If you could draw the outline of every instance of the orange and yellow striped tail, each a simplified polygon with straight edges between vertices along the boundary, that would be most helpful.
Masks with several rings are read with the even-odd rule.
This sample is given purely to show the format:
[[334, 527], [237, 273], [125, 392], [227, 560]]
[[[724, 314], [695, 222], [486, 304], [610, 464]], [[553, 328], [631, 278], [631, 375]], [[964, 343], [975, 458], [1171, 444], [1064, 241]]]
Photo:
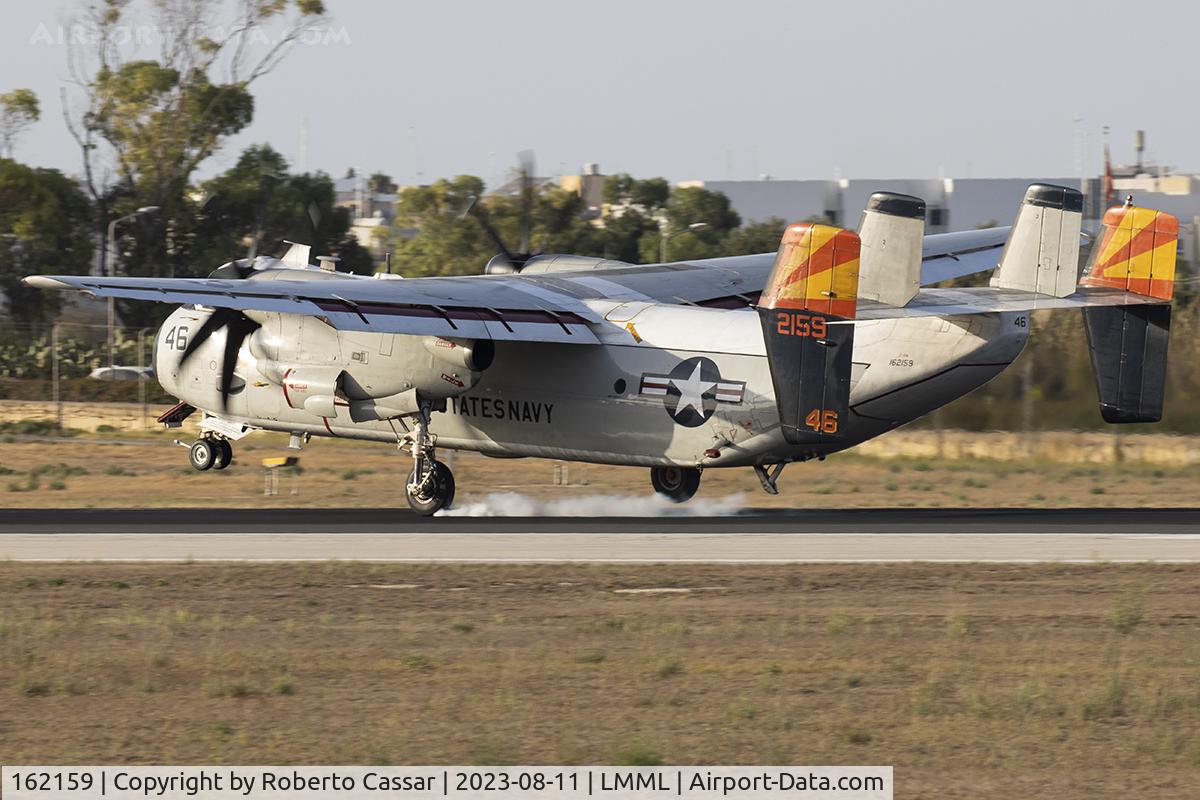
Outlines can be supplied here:
[[1125, 206], [1108, 209], [1102, 221], [1102, 234], [1093, 251], [1080, 285], [1111, 287], [1167, 301], [1172, 299], [1176, 262], [1176, 252], [1179, 226], [1177, 218], [1170, 214], [1141, 207]]
[[759, 306], [764, 308], [802, 310], [844, 319], [854, 319], [856, 311], [861, 242], [858, 235], [851, 231], [827, 225], [811, 223], [794, 223], [785, 230], [773, 268], [760, 299]]

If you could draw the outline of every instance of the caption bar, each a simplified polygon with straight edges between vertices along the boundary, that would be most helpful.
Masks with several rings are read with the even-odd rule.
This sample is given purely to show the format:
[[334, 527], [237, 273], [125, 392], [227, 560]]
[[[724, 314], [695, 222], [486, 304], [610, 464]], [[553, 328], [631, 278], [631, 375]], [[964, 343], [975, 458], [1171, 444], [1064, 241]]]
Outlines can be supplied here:
[[392, 796], [415, 800], [485, 798], [534, 798], [544, 800], [573, 800], [585, 798], [681, 798], [689, 800], [772, 798], [807, 798], [827, 800], [893, 800], [892, 766], [648, 767], [430, 767], [113, 766], [0, 766], [0, 799], [5, 800], [163, 800], [365, 800]]

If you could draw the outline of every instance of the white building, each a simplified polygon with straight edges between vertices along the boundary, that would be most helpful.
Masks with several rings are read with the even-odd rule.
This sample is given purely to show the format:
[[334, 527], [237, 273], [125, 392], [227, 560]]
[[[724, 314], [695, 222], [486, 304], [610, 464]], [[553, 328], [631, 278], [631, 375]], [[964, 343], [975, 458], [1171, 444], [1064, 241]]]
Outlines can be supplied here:
[[[927, 232], [936, 233], [1011, 224], [1028, 186], [1034, 182], [1079, 187], [1079, 178], [1033, 176], [1026, 178], [870, 179], [806, 180], [687, 181], [679, 186], [697, 186], [725, 194], [744, 222], [758, 222], [777, 217], [789, 222], [822, 217], [834, 224], [857, 229], [868, 197], [875, 191], [891, 191], [924, 198], [927, 208]], [[1180, 252], [1182, 258], [1196, 264], [1200, 255], [1200, 177], [1189, 175], [1156, 176], [1140, 174], [1114, 178], [1114, 203], [1120, 203], [1127, 194], [1133, 194], [1136, 204], [1171, 213], [1180, 219]], [[1100, 195], [1100, 180], [1092, 179], [1084, 185], [1087, 229], [1095, 230], [1104, 204]]]

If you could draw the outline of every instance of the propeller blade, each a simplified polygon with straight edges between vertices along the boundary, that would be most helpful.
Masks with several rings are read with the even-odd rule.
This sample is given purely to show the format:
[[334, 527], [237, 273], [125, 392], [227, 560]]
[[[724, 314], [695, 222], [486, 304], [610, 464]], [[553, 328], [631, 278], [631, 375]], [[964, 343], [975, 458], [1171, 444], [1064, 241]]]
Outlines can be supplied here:
[[533, 150], [525, 150], [518, 154], [521, 189], [520, 195], [521, 237], [519, 248], [519, 252], [527, 257], [530, 251], [533, 205], [535, 199], [534, 192], [535, 173], [536, 169]]
[[199, 328], [189, 341], [180, 360], [181, 365], [187, 362], [205, 341], [215, 332], [228, 323], [225, 314], [236, 313], [228, 309], [218, 308]]
[[230, 261], [237, 260], [239, 253], [239, 247], [231, 229], [231, 225], [224, 198], [218, 193], [213, 193], [206, 198], [200, 208], [200, 213], [208, 219], [217, 229], [220, 235], [220, 239], [228, 250]]
[[221, 370], [221, 383], [219, 387], [223, 409], [228, 411], [228, 399], [232, 389], [232, 384], [238, 353], [245, 339], [262, 326], [238, 312], [234, 312], [237, 317], [228, 324]]
[[479, 223], [485, 234], [500, 253], [510, 264], [515, 260], [512, 252], [508, 250], [498, 233], [490, 223], [485, 210], [479, 203], [477, 198], [473, 198], [463, 213], [472, 216]]
[[224, 409], [228, 409], [228, 402], [239, 350], [247, 337], [260, 328], [260, 324], [250, 319], [239, 311], [226, 308], [217, 308], [201, 326], [189, 342], [180, 360], [182, 366], [214, 333], [222, 328], [226, 329], [221, 370], [221, 382], [219, 388]]

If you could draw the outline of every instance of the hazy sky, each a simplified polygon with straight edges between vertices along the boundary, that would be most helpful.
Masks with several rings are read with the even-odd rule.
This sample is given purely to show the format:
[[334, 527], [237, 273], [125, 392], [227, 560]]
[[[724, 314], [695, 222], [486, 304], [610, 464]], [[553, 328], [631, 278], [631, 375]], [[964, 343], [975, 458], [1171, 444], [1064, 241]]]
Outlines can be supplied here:
[[[1075, 175], [1077, 130], [1089, 132], [1089, 167], [1099, 169], [1101, 126], [1111, 126], [1114, 160], [1132, 160], [1132, 129], [1147, 129], [1149, 155], [1183, 168], [1200, 168], [1200, 106], [1195, 99], [1200, 8], [1197, 2], [1053, 2], [1049, 0], [994, 2], [786, 2], [782, 0], [430, 0], [426, 1], [326, 0], [330, 43], [298, 46], [276, 71], [253, 86], [257, 107], [254, 122], [201, 168], [204, 176], [228, 167], [247, 143], [268, 142], [296, 164], [304, 119], [308, 119], [307, 167], [340, 175], [348, 166], [389, 172], [402, 183], [460, 173], [500, 176], [522, 148], [534, 148], [543, 175], [577, 171], [582, 162], [599, 162], [603, 171], [666, 176], [674, 180], [748, 178], [764, 172], [780, 178]], [[35, 89], [43, 103], [43, 118], [20, 143], [17, 158], [77, 172], [79, 155], [62, 122], [59, 92], [66, 74], [66, 46], [57, 43], [59, 25], [83, 0], [5, 1], [0, 32], [0, 92], [23, 86]]]

